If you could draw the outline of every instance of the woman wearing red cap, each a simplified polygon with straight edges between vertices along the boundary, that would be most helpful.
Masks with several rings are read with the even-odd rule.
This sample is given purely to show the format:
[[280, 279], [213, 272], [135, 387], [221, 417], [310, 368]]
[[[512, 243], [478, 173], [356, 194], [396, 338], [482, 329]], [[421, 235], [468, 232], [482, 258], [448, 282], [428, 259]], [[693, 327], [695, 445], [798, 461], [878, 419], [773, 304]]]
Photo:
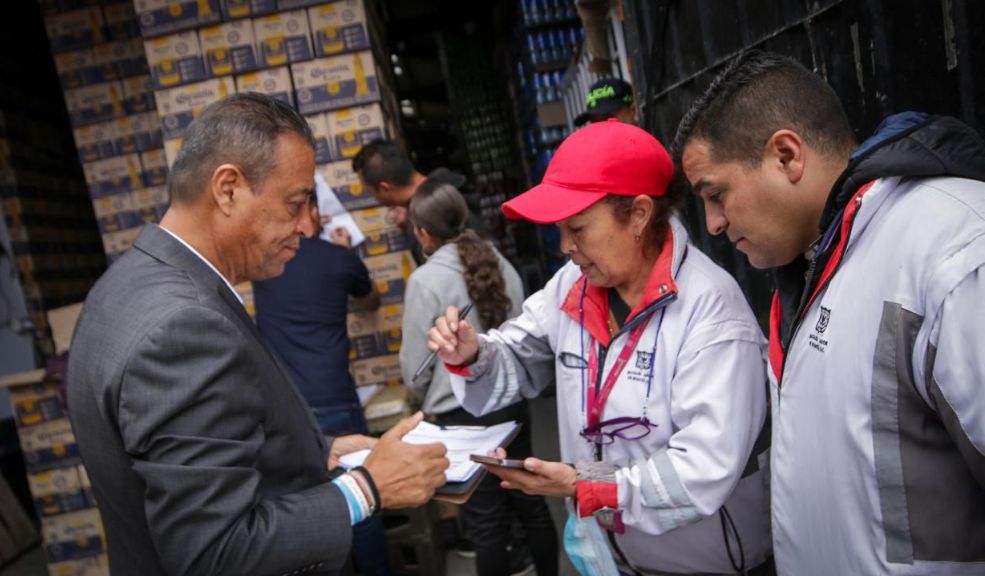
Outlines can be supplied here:
[[429, 343], [453, 374], [452, 386], [463, 407], [474, 414], [486, 413], [537, 395], [556, 380], [561, 457], [569, 464], [526, 458], [523, 471], [490, 466], [508, 488], [568, 498], [570, 517], [565, 532], [565, 548], [581, 574], [728, 574], [760, 570], [771, 554], [765, 445], [766, 383], [763, 336], [735, 281], [689, 242], [685, 229], [672, 214], [680, 198], [667, 192], [674, 166], [662, 145], [644, 130], [614, 120], [590, 125], [574, 133], [559, 146], [541, 184], [503, 205], [507, 217], [558, 224], [569, 263], [524, 304], [522, 315], [481, 336], [451, 308], [434, 323]]

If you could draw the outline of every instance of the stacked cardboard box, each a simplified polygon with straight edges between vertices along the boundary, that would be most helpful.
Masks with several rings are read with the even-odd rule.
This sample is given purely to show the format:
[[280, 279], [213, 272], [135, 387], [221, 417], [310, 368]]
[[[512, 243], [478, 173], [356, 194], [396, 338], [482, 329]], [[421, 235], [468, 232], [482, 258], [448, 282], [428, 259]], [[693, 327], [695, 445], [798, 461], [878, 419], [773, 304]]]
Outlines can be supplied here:
[[[107, 259], [111, 262], [124, 252], [136, 238], [143, 223], [158, 221], [167, 207], [167, 194], [163, 187], [166, 177], [160, 120], [155, 112], [153, 89], [155, 77], [151, 75], [139, 29], [143, 22], [137, 19], [132, 1], [117, 0], [110, 2], [89, 3], [82, 8], [63, 10], [49, 7], [44, 17], [74, 136]], [[71, 9], [77, 3], [60, 3]]]
[[[102, 525], [86, 472], [80, 461], [79, 451], [68, 419], [62, 381], [47, 376], [43, 369], [1, 378], [0, 385], [9, 391], [13, 414], [28, 475], [28, 482], [37, 515], [41, 522], [41, 533], [50, 574], [72, 576], [107, 576], [109, 571]], [[81, 305], [74, 305], [49, 312], [56, 353], [62, 353], [67, 349]]]

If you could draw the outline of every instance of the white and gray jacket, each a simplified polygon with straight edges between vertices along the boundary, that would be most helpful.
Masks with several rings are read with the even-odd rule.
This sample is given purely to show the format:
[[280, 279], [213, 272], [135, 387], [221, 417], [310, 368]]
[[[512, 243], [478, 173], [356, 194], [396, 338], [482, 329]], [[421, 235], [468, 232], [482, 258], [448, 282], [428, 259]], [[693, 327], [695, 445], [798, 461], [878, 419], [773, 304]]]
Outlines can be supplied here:
[[[465, 273], [455, 243], [447, 243], [434, 252], [426, 261], [411, 274], [405, 293], [402, 326], [402, 343], [399, 355], [402, 376], [405, 383], [422, 402], [422, 410], [429, 415], [444, 414], [461, 407], [450, 388], [448, 372], [440, 362], [434, 363], [414, 381], [413, 374], [430, 352], [426, 347], [428, 330], [433, 327], [435, 319], [442, 315], [448, 306], [454, 305], [461, 308], [471, 301], [464, 278]], [[506, 293], [511, 302], [508, 318], [516, 317], [520, 313], [524, 295], [521, 279], [512, 265], [493, 247], [498, 258], [506, 289]], [[477, 308], [473, 308], [467, 317], [480, 332], [485, 329], [480, 322]]]
[[849, 232], [835, 243], [844, 246], [840, 261], [834, 248], [826, 266], [834, 272], [809, 291], [817, 293], [795, 322], [788, 323], [785, 350], [779, 346], [779, 301], [775, 301], [770, 353], [773, 409], [772, 478], [773, 526], [778, 573], [793, 576], [828, 576], [833, 574], [952, 575], [985, 575], [985, 182], [951, 177], [918, 178], [894, 176], [872, 178], [872, 174], [945, 169], [948, 162], [973, 161], [979, 175], [985, 175], [985, 153], [978, 135], [962, 133], [952, 120], [914, 116], [890, 118], [897, 126], [883, 146], [857, 157], [840, 203], [844, 214], [830, 225]]
[[[766, 417], [766, 379], [763, 335], [734, 280], [697, 249], [689, 245], [685, 229], [676, 221], [653, 272], [643, 301], [610, 343], [604, 319], [607, 312], [606, 289], [587, 286], [584, 301], [579, 298], [586, 284], [577, 266], [569, 263], [523, 305], [523, 315], [480, 337], [480, 352], [467, 377], [452, 374], [452, 385], [464, 408], [476, 415], [537, 395], [556, 380], [561, 456], [567, 462], [594, 460], [594, 446], [578, 435], [586, 423], [582, 402], [589, 347], [603, 344], [605, 378], [627, 338], [626, 332], [637, 322], [648, 322], [637, 349], [617, 381], [601, 418], [646, 414], [658, 427], [639, 441], [619, 440], [603, 449], [602, 460], [616, 466], [617, 498], [627, 532], [615, 536], [617, 563], [621, 552], [640, 573], [734, 573], [726, 548], [718, 510], [726, 506], [741, 539], [746, 569], [766, 560], [770, 547], [766, 454], [753, 452]], [[649, 399], [645, 392], [650, 363], [655, 362]], [[738, 541], [729, 538], [734, 557], [739, 558]], [[585, 312], [579, 321], [579, 304]]]

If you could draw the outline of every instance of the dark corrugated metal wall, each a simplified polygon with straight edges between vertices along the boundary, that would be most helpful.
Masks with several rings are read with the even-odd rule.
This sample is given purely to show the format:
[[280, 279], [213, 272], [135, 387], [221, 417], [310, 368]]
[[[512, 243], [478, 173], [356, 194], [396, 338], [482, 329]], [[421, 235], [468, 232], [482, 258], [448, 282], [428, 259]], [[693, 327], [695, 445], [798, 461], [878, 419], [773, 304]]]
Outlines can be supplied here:
[[[859, 138], [865, 138], [885, 115], [904, 110], [919, 110], [956, 116], [985, 133], [985, 0], [622, 0], [627, 46], [644, 127], [669, 146], [680, 119], [694, 98], [700, 94], [725, 62], [745, 48], [756, 47], [791, 55], [824, 76], [840, 96]], [[761, 319], [766, 317], [770, 287], [767, 274], [749, 268], [743, 255], [736, 252], [724, 239], [708, 237], [698, 205], [689, 197], [686, 214], [697, 244], [736, 276]]]

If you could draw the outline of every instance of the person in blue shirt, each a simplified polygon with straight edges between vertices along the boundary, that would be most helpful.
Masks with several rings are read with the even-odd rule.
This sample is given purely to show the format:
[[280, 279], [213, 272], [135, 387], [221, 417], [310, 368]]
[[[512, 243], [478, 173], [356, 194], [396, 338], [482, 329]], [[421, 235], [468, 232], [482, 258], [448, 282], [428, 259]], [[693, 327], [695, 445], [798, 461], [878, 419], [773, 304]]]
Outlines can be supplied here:
[[[368, 428], [349, 368], [350, 342], [347, 333], [346, 316], [348, 311], [370, 311], [379, 307], [379, 298], [365, 265], [351, 249], [348, 234], [340, 227], [333, 235], [333, 243], [320, 239], [319, 234], [324, 220], [318, 213], [317, 206], [312, 206], [312, 215], [317, 231], [311, 238], [302, 238], [297, 255], [287, 264], [283, 274], [274, 278], [254, 283], [254, 291], [257, 325], [260, 333], [274, 351], [309, 404], [322, 431], [327, 434], [353, 433], [368, 434]], [[372, 517], [354, 526], [353, 557], [361, 575], [389, 575], [386, 547], [383, 525], [380, 517]]]

